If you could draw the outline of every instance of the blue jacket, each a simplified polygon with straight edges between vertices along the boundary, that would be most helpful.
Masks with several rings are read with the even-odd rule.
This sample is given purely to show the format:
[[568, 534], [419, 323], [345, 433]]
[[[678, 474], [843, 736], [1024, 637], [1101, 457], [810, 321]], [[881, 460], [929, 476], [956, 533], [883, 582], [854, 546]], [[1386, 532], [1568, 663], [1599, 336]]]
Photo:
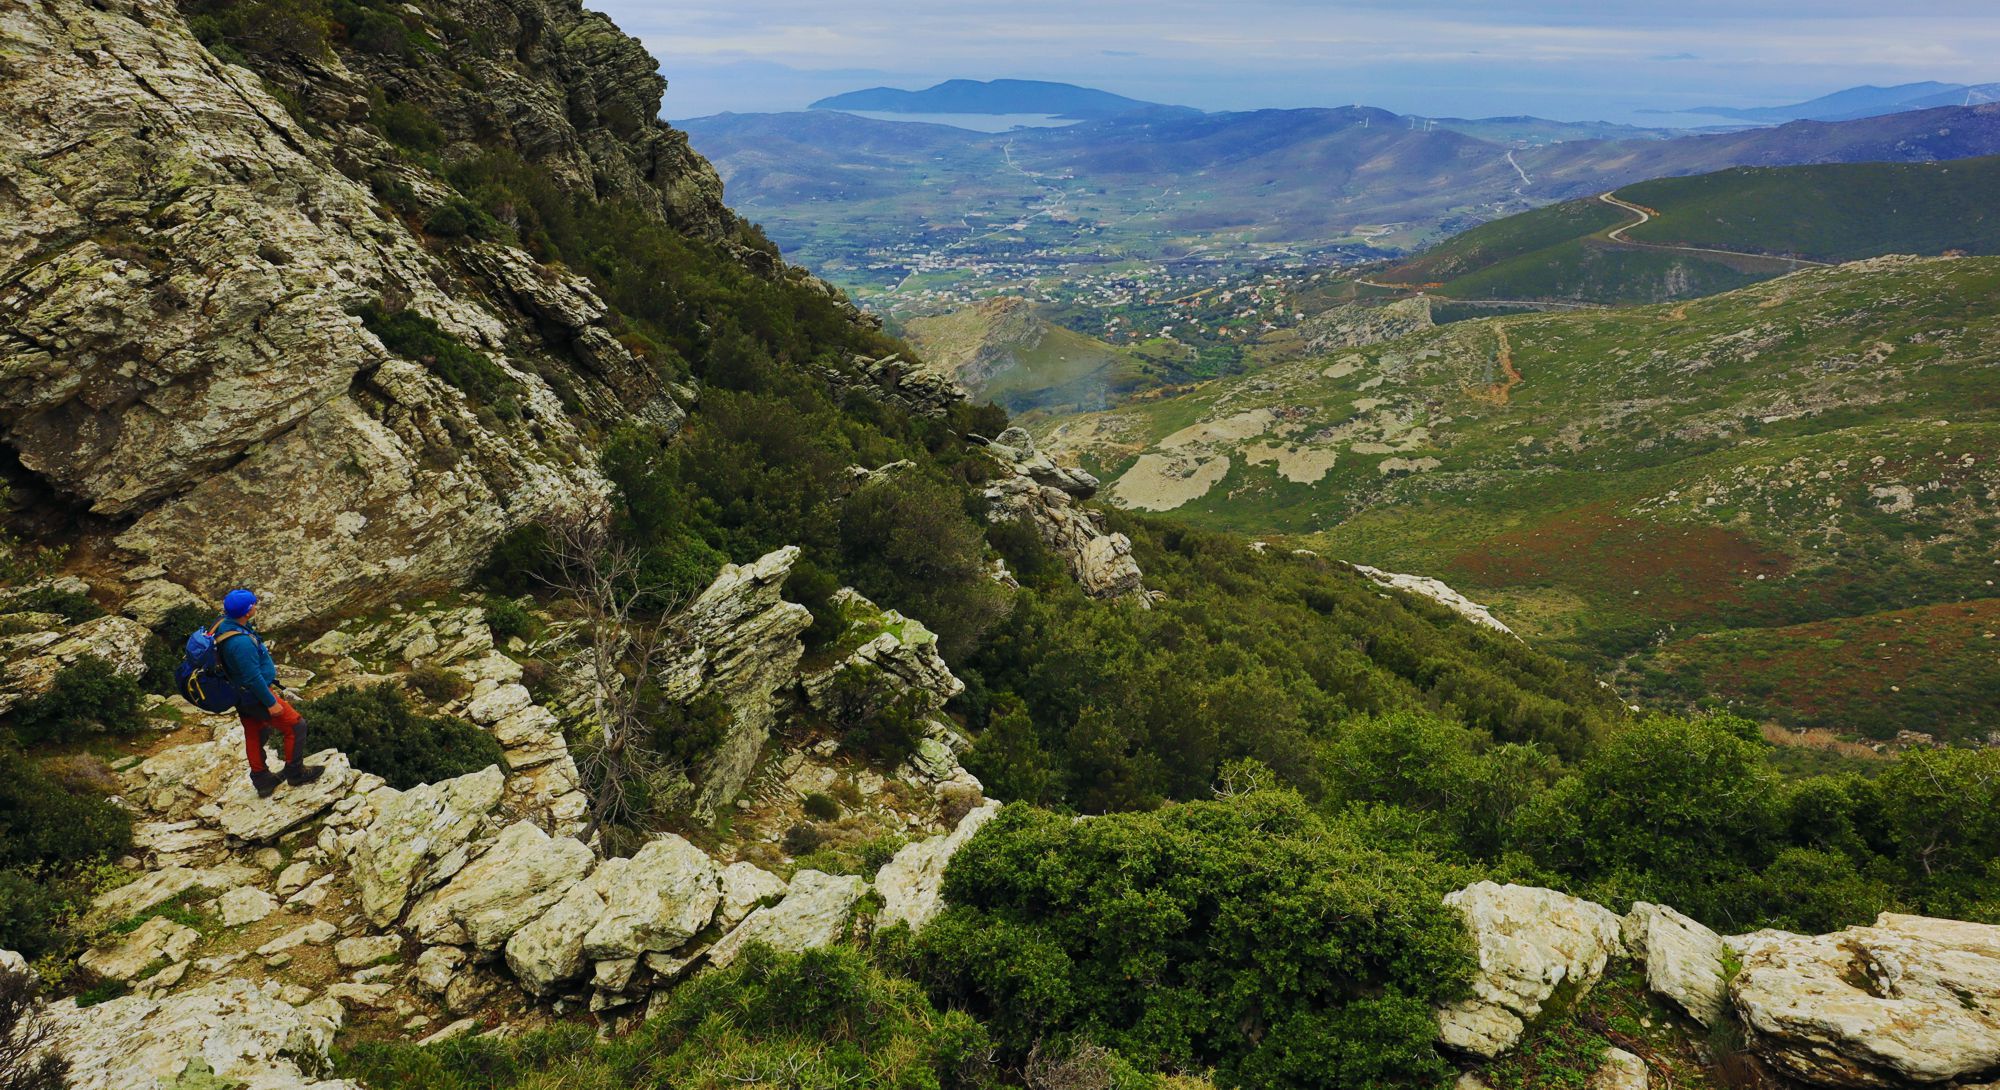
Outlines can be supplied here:
[[[227, 679], [242, 692], [245, 704], [270, 709], [276, 707], [277, 699], [270, 690], [277, 684], [275, 664], [259, 634], [247, 624], [237, 620], [225, 619], [217, 626], [218, 652]], [[243, 634], [224, 640], [220, 639], [223, 634], [232, 631]]]

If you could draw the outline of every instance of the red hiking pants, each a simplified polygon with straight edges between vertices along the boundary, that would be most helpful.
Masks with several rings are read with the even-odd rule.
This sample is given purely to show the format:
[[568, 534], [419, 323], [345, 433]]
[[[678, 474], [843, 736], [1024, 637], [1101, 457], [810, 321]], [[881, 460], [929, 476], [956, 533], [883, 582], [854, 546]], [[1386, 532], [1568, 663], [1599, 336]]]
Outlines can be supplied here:
[[297, 752], [299, 740], [296, 729], [301, 721], [301, 715], [281, 696], [275, 706], [264, 711], [263, 715], [254, 715], [247, 709], [239, 710], [239, 717], [244, 727], [248, 762], [252, 771], [260, 773], [267, 772], [264, 744], [266, 732], [275, 729], [282, 734], [284, 741], [283, 751], [285, 763], [289, 766], [303, 756]]

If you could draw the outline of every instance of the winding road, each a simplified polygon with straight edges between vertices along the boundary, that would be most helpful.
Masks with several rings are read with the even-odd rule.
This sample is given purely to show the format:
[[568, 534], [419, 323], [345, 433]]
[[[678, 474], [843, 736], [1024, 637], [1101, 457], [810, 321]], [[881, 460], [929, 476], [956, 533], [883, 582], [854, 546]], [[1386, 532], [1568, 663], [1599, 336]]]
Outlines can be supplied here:
[[1794, 266], [1829, 267], [1827, 263], [1792, 257], [1708, 248], [1641, 242], [1624, 237], [1626, 232], [1653, 220], [1657, 214], [1652, 210], [1620, 199], [1611, 191], [1599, 195], [1600, 201], [1634, 214], [1638, 219], [1606, 232], [1604, 237], [1609, 241], [1641, 248], [1681, 252], [1727, 256], [1789, 263]]

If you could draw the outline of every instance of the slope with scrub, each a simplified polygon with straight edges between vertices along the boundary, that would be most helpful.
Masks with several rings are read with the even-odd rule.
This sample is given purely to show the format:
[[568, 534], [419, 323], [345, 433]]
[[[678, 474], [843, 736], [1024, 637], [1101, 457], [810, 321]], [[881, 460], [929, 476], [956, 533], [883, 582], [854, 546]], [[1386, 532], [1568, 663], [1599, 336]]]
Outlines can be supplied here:
[[[1995, 501], [1995, 353], [2000, 333], [1989, 303], [2000, 282], [1995, 259], [1883, 259], [1802, 273], [1688, 305], [1465, 321], [1382, 344], [1283, 364], [1204, 386], [1188, 395], [1050, 423], [1048, 440], [1106, 478], [1113, 501], [1214, 526], [1285, 535], [1357, 562], [1440, 576], [1486, 602], [1515, 628], [1593, 662], [1618, 663], [1663, 639], [1718, 629], [1708, 647], [1766, 628], [1993, 597]], [[1811, 723], [1890, 735], [1913, 718], [1898, 712], [1897, 676], [1838, 701], [1793, 700], [1806, 676], [1767, 678], [1766, 703], [1813, 709]], [[1968, 735], [1992, 728], [1991, 708], [1970, 693], [1942, 708], [1927, 702], [1937, 732]], [[1995, 647], [1983, 639], [1952, 651], [1965, 668], [1991, 672]], [[1708, 689], [1698, 671], [1681, 690]]]

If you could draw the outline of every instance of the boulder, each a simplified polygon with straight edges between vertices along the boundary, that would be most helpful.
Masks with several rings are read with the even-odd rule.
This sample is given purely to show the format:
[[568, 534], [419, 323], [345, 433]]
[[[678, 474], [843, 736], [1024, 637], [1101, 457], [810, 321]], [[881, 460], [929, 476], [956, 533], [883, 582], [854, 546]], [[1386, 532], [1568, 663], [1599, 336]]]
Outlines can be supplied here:
[[128, 934], [109, 944], [91, 949], [79, 958], [79, 964], [105, 978], [128, 981], [141, 977], [156, 961], [181, 962], [201, 939], [198, 931], [163, 917], [155, 917]]
[[306, 764], [320, 766], [325, 770], [318, 780], [303, 786], [281, 785], [270, 798], [260, 798], [246, 773], [229, 781], [219, 800], [220, 812], [217, 822], [226, 833], [240, 840], [255, 843], [270, 841], [317, 818], [346, 796], [356, 777], [346, 755], [328, 748], [306, 759]]
[[396, 935], [376, 935], [372, 936], [359, 936], [343, 939], [335, 943], [334, 952], [337, 964], [344, 969], [352, 969], [376, 964], [400, 955], [403, 941]]
[[574, 883], [548, 911], [513, 934], [505, 945], [505, 961], [523, 987], [536, 995], [549, 995], [578, 978], [586, 965], [583, 954], [585, 938], [605, 914], [605, 902], [589, 881]]
[[801, 552], [796, 546], [787, 546], [746, 565], [726, 565], [714, 580], [676, 619], [666, 660], [655, 679], [665, 697], [677, 701], [691, 701], [709, 693], [718, 696], [730, 711], [722, 742], [696, 772], [693, 808], [698, 816], [712, 816], [717, 807], [737, 797], [747, 781], [775, 721], [777, 694], [795, 681], [796, 668], [804, 650], [800, 637], [813, 621], [806, 607], [783, 600], [781, 590]]
[[572, 884], [588, 874], [594, 862], [593, 852], [579, 841], [566, 837], [551, 838], [532, 823], [523, 821], [507, 826], [481, 856], [464, 866], [444, 885], [424, 895], [410, 908], [404, 926], [424, 943], [470, 944], [482, 950], [498, 950], [516, 931], [551, 908]]
[[732, 928], [767, 899], [781, 898], [788, 889], [787, 883], [777, 876], [751, 863], [737, 862], [724, 867], [720, 872], [721, 900], [716, 913], [716, 921], [725, 929]]
[[1479, 967], [1470, 998], [1453, 1003], [1439, 1012], [1441, 1039], [1447, 1046], [1485, 1058], [1494, 1058], [1509, 1050], [1558, 989], [1581, 991], [1597, 981], [1611, 955], [1622, 953], [1621, 918], [1602, 906], [1551, 890], [1482, 881], [1445, 896], [1445, 903], [1459, 911], [1475, 944]]
[[333, 940], [338, 932], [333, 923], [322, 920], [314, 920], [258, 947], [256, 953], [262, 957], [270, 957], [284, 953], [302, 945], [322, 945]]
[[145, 648], [150, 637], [148, 630], [133, 620], [118, 616], [107, 616], [85, 621], [70, 627], [52, 639], [18, 655], [0, 671], [0, 714], [6, 713], [22, 700], [48, 691], [59, 672], [86, 656], [108, 660], [116, 674], [135, 678], [144, 671]]
[[720, 880], [714, 863], [706, 853], [680, 837], [669, 834], [651, 840], [629, 859], [607, 859], [589, 879], [592, 887], [604, 901], [604, 912], [583, 941], [583, 954], [594, 960], [635, 958], [646, 953], [673, 951], [708, 925], [721, 898]]
[[1771, 932], [1726, 940], [1742, 959], [1742, 966], [1728, 990], [1752, 1048], [1778, 1071], [1810, 1084], [1849, 1087], [1896, 1087], [1987, 1075], [2000, 1067], [2000, 926], [1883, 913], [1872, 926], [1852, 927], [1830, 935], [1808, 936]]
[[1598, 1070], [1592, 1074], [1586, 1085], [1586, 1090], [1648, 1090], [1649, 1076], [1647, 1065], [1641, 1057], [1617, 1047], [1611, 1047], [1606, 1050]]
[[1504, 634], [1513, 635], [1511, 629], [1492, 616], [1488, 608], [1467, 598], [1443, 582], [1433, 578], [1389, 572], [1363, 565], [1353, 565], [1355, 570], [1378, 585], [1411, 593], [1431, 600], [1451, 610], [1472, 623]]
[[1130, 539], [1125, 535], [1106, 531], [1100, 516], [1078, 505], [1076, 497], [1061, 488], [1038, 483], [1025, 474], [1019, 473], [994, 480], [985, 490], [989, 519], [994, 522], [1021, 521], [1033, 528], [1043, 544], [1062, 558], [1085, 593], [1097, 598], [1128, 598], [1142, 607], [1150, 606], [1143, 585], [1143, 574], [1132, 555]]
[[1724, 948], [1721, 938], [1705, 926], [1665, 906], [1636, 901], [1621, 924], [1622, 939], [1629, 955], [1644, 963], [1648, 985], [1653, 992], [1669, 1000], [1706, 1028], [1716, 1026], [1727, 1014], [1727, 989], [1723, 961]]
[[418, 956], [414, 981], [419, 987], [435, 996], [444, 996], [452, 980], [468, 960], [468, 954], [463, 948], [452, 946], [436, 946], [425, 950]]
[[171, 867], [144, 875], [132, 882], [108, 891], [96, 897], [80, 924], [81, 931], [90, 933], [132, 918], [198, 888], [213, 889], [222, 888], [230, 883], [216, 882], [212, 886], [209, 872], [183, 867]]
[[376, 815], [349, 857], [349, 865], [363, 910], [376, 926], [387, 926], [399, 917], [411, 899], [446, 881], [465, 864], [470, 840], [485, 827], [487, 817], [500, 803], [506, 780], [498, 767], [490, 766], [482, 771], [432, 784], [419, 785], [401, 793], [385, 786], [368, 796]]
[[708, 951], [708, 963], [715, 968], [727, 967], [751, 942], [761, 942], [783, 951], [797, 951], [825, 946], [837, 941], [845, 932], [854, 907], [866, 890], [866, 883], [859, 876], [834, 876], [811, 870], [802, 870], [793, 877], [788, 893], [778, 904], [756, 909]]
[[[69, 999], [45, 1008], [52, 1045], [72, 1064], [71, 1085], [99, 1090], [150, 1090], [182, 1086], [244, 1086], [274, 1090], [339, 1084], [313, 1084], [310, 1076], [328, 1066], [327, 1050], [339, 1023], [320, 1008], [298, 1009], [260, 991], [246, 979], [226, 979], [163, 997], [126, 996], [80, 1009]], [[184, 1073], [212, 1075], [212, 1079], [182, 1080]]]
[[942, 883], [945, 869], [954, 854], [1000, 811], [1001, 803], [990, 800], [967, 812], [950, 834], [933, 837], [906, 845], [877, 873], [874, 886], [884, 905], [876, 918], [877, 928], [903, 924], [918, 931], [943, 909]]
[[277, 899], [265, 891], [252, 886], [238, 886], [224, 892], [219, 899], [220, 915], [224, 926], [235, 927], [261, 921], [279, 908]]

